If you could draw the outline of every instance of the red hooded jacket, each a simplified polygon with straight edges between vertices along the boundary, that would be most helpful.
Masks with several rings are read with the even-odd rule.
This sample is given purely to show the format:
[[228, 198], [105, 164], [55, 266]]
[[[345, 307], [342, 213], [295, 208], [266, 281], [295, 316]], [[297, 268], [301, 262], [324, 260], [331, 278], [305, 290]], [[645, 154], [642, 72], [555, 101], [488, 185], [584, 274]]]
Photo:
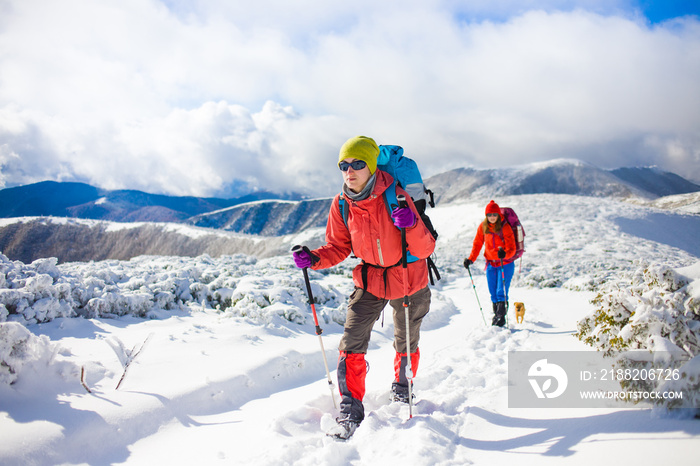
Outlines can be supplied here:
[[[367, 291], [378, 297], [388, 299], [396, 299], [404, 296], [403, 271], [400, 263], [402, 256], [401, 234], [389, 214], [382, 195], [391, 184], [393, 180], [391, 176], [377, 169], [375, 186], [369, 197], [356, 203], [343, 194], [337, 194], [331, 205], [326, 232], [326, 245], [311, 252], [321, 259], [313, 265], [312, 269], [323, 269], [331, 267], [343, 261], [352, 252], [366, 263], [378, 266], [367, 268]], [[408, 264], [408, 296], [428, 285], [428, 271], [425, 259], [433, 253], [436, 241], [421, 220], [409, 195], [403, 189], [396, 187], [396, 193], [405, 195], [409, 206], [416, 216], [417, 220], [414, 226], [406, 229], [408, 251], [420, 259]], [[363, 288], [362, 263], [353, 270], [353, 282], [358, 288]], [[339, 206], [339, 199], [341, 195], [345, 196], [349, 211], [346, 228]]]
[[485, 245], [484, 256], [487, 262], [491, 263], [495, 267], [501, 266], [501, 261], [498, 257], [498, 251], [499, 247], [505, 249], [506, 255], [502, 263], [507, 264], [513, 261], [513, 257], [516, 251], [516, 245], [514, 235], [511, 226], [505, 222], [502, 213], [501, 215], [502, 227], [501, 234], [496, 233], [494, 224], [488, 224], [488, 231], [485, 235], [483, 229], [483, 224], [480, 224], [473, 242], [473, 247], [469, 259], [473, 263], [478, 257], [482, 247]]

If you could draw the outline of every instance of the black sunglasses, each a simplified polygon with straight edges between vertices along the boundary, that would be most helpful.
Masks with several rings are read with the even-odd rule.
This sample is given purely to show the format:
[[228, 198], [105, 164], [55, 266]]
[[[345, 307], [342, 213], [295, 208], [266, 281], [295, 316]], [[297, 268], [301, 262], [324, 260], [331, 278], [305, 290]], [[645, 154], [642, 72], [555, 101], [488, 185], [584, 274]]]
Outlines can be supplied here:
[[339, 163], [339, 167], [341, 171], [346, 172], [344, 171], [348, 171], [349, 167], [352, 167], [355, 171], [364, 169], [367, 165], [365, 161], [360, 160], [356, 160], [352, 162], [347, 162], [343, 161]]

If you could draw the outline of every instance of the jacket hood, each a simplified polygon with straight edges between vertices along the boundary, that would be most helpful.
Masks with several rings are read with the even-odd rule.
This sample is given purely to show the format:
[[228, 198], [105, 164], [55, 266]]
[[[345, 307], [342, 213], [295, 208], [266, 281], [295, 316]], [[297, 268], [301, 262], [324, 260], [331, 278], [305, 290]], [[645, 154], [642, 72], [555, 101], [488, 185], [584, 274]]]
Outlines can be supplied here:
[[379, 196], [383, 195], [384, 191], [393, 183], [394, 179], [387, 173], [383, 171], [378, 169], [376, 172], [377, 176], [377, 181], [376, 179], [375, 187], [372, 194]]

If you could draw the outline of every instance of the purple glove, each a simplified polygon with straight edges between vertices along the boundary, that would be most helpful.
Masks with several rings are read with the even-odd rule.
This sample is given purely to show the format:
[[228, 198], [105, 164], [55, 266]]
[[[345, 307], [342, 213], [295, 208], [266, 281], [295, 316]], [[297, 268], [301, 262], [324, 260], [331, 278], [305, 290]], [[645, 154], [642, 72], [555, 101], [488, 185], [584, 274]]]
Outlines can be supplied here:
[[412, 210], [408, 207], [404, 207], [396, 209], [392, 212], [391, 216], [395, 225], [399, 228], [409, 228], [415, 225], [416, 221], [416, 217]]
[[306, 248], [298, 251], [293, 252], [293, 258], [295, 265], [299, 268], [307, 268], [312, 266], [318, 258], [314, 257]]

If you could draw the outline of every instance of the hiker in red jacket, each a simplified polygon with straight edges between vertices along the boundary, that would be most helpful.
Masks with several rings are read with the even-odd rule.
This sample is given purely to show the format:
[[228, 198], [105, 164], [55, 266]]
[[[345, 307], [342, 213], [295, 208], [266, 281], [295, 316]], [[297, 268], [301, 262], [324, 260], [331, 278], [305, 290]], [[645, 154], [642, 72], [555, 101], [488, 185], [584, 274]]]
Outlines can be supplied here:
[[[373, 139], [361, 135], [350, 139], [341, 147], [338, 162], [344, 181], [342, 192], [335, 197], [331, 205], [326, 231], [326, 245], [312, 251], [298, 251], [294, 253], [294, 261], [299, 268], [325, 269], [340, 263], [352, 253], [363, 261], [353, 270], [354, 292], [350, 295], [343, 335], [339, 345], [338, 380], [341, 397], [339, 425], [346, 429], [343, 438], [351, 435], [364, 417], [363, 397], [365, 393], [365, 378], [367, 369], [365, 358], [373, 325], [379, 318], [387, 303], [393, 308], [395, 358], [394, 363], [395, 376], [392, 386], [392, 398], [396, 401], [408, 402], [408, 383], [405, 372], [407, 354], [410, 353], [412, 373], [416, 374], [419, 357], [419, 332], [422, 319], [429, 312], [431, 294], [428, 284], [428, 270], [425, 259], [431, 255], [435, 246], [435, 240], [422, 221], [409, 195], [399, 187], [395, 187], [396, 194], [405, 196], [409, 206], [395, 209], [391, 215], [383, 197], [384, 190], [391, 189], [393, 178], [386, 173], [376, 169], [379, 148]], [[402, 244], [400, 228], [405, 228], [408, 249], [412, 255], [420, 259], [408, 264], [408, 283], [404, 283], [402, 264]], [[402, 302], [405, 293], [409, 295], [410, 327], [410, 351], [406, 350], [405, 313]], [[341, 198], [348, 208], [347, 227], [340, 208]]]
[[478, 227], [473, 243], [473, 247], [470, 256], [464, 259], [464, 265], [466, 269], [475, 262], [478, 257], [482, 247], [485, 246], [484, 255], [487, 263], [486, 270], [487, 281], [493, 306], [494, 317], [491, 325], [503, 327], [506, 321], [508, 291], [515, 267], [513, 256], [516, 252], [516, 245], [514, 235], [511, 226], [504, 222], [500, 207], [492, 199], [485, 209], [486, 218]]

